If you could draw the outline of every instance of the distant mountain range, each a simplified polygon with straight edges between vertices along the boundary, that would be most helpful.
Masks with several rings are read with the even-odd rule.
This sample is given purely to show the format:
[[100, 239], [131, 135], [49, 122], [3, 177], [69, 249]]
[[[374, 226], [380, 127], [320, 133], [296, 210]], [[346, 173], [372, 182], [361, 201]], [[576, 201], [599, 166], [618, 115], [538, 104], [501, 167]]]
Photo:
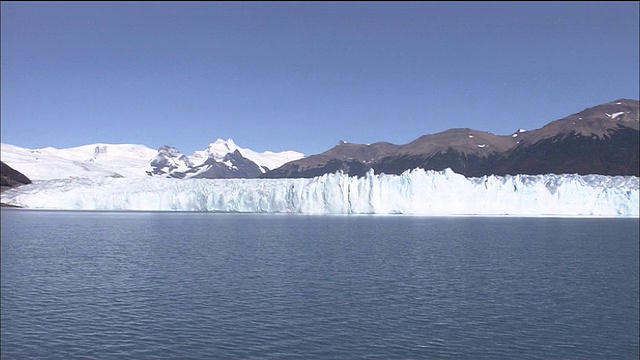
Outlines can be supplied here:
[[197, 151], [190, 156], [186, 156], [179, 152], [176, 148], [164, 145], [160, 148], [157, 154], [150, 162], [152, 169], [145, 172], [150, 176], [165, 176], [177, 178], [255, 178], [288, 162], [302, 158], [304, 154], [293, 151], [285, 151], [276, 153], [269, 151], [259, 153], [250, 149], [238, 147], [232, 139], [224, 140], [218, 139], [202, 151]]
[[552, 122], [539, 129], [527, 131], [521, 129], [509, 135], [502, 136], [467, 128], [453, 129], [438, 133], [422, 136], [404, 146], [383, 142], [364, 145], [342, 142], [326, 152], [290, 162], [262, 176], [270, 178], [281, 178], [312, 177], [338, 171], [357, 176], [363, 175], [372, 168], [376, 173], [399, 174], [407, 170], [419, 167], [428, 170], [441, 170], [448, 168], [466, 176], [476, 177], [485, 175], [566, 173], [616, 175], [639, 175], [639, 133], [639, 102], [635, 100], [621, 99], [586, 109], [580, 112]]
[[293, 151], [274, 152], [266, 151], [261, 153], [245, 148], [238, 147], [231, 138], [227, 140], [217, 139], [204, 150], [195, 152], [189, 156], [183, 155], [177, 148], [166, 145], [154, 150], [143, 145], [123, 144], [95, 144], [63, 149], [49, 147], [40, 149], [29, 149], [7, 144], [1, 144], [1, 157], [3, 162], [34, 180], [59, 179], [73, 177], [162, 177], [186, 179], [191, 178], [255, 178], [290, 161], [302, 158], [303, 154]]
[[367, 144], [355, 144], [343, 142], [323, 153], [306, 157], [297, 151], [259, 152], [237, 146], [232, 139], [215, 141], [202, 150], [187, 156], [174, 147], [166, 145], [154, 150], [142, 145], [120, 144], [94, 144], [65, 149], [46, 148], [28, 149], [6, 144], [1, 144], [1, 152], [3, 181], [11, 169], [33, 180], [39, 180], [75, 177], [154, 177], [186, 179], [193, 178], [283, 178], [312, 177], [340, 171], [350, 175], [360, 176], [372, 169], [377, 173], [399, 174], [409, 169], [441, 170], [449, 168], [458, 173], [472, 177], [494, 174], [563, 174], [640, 175], [639, 101], [622, 99], [586, 109], [576, 114], [551, 122], [539, 129], [526, 131], [521, 129], [509, 135], [499, 135], [471, 129], [453, 129], [434, 134], [424, 135], [407, 144], [397, 145], [386, 142]]

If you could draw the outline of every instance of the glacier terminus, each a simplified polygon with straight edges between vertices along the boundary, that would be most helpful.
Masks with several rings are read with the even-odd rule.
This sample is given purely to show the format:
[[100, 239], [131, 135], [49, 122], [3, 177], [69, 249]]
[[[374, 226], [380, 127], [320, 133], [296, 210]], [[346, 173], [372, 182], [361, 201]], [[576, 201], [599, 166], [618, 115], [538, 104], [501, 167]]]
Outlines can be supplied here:
[[424, 170], [419, 168], [397, 175], [375, 174], [372, 170], [362, 177], [349, 176], [340, 172], [312, 178], [277, 179], [179, 179], [142, 178], [132, 179], [113, 177], [104, 177], [37, 180], [31, 184], [3, 192], [0, 197], [3, 203], [27, 208], [72, 210], [188, 211], [268, 213], [328, 214], [397, 214], [439, 216], [475, 215], [488, 216], [536, 216], [639, 217], [639, 178], [632, 176], [572, 175], [539, 175], [489, 176], [469, 178], [447, 169], [442, 171]]

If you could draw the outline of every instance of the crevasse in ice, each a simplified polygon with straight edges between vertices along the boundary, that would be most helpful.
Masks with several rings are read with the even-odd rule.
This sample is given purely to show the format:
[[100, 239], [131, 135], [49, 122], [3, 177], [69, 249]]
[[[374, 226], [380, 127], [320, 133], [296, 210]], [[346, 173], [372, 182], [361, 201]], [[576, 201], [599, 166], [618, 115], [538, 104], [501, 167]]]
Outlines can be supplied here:
[[79, 178], [37, 181], [32, 184], [2, 192], [2, 202], [29, 208], [84, 210], [133, 210], [247, 212], [329, 214], [402, 214], [425, 215], [503, 215], [526, 216], [614, 216], [639, 217], [639, 178], [630, 176], [572, 175], [537, 175], [489, 176], [478, 178], [467, 178], [448, 169], [441, 171], [427, 171], [416, 169], [397, 175], [374, 174], [372, 170], [363, 177], [351, 177], [341, 173], [329, 174], [311, 179], [196, 179], [186, 180], [149, 178], [132, 180], [125, 178]]

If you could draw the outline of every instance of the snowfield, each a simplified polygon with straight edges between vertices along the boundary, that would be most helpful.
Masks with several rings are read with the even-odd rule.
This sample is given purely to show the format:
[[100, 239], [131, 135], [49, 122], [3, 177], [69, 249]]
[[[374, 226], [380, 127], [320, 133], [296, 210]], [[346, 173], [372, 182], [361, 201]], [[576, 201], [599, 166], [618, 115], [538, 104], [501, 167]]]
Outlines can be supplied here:
[[146, 170], [151, 169], [149, 164], [151, 160], [158, 152], [143, 145], [123, 144], [95, 144], [63, 149], [58, 149], [51, 147], [36, 149], [30, 149], [2, 143], [1, 148], [1, 160], [33, 181], [77, 177], [103, 177], [107, 176], [120, 177], [147, 177]]
[[455, 215], [512, 216], [538, 216], [639, 217], [639, 178], [631, 176], [571, 175], [538, 175], [492, 176], [477, 178], [467, 178], [448, 169], [439, 172], [416, 169], [399, 175], [374, 174], [371, 170], [365, 177], [351, 177], [341, 173], [329, 174], [311, 179], [195, 179], [184, 180], [159, 178], [142, 178], [132, 179], [111, 177], [73, 178], [35, 181], [31, 184], [3, 192], [0, 196], [2, 202], [27, 208], [77, 210], [199, 211], [269, 213], [336, 214], [399, 214], [441, 216]]
[[[2, 143], [0, 149], [2, 161], [16, 170], [22, 173], [31, 180], [50, 180], [77, 177], [97, 178], [108, 177], [143, 178], [149, 177], [148, 173], [152, 171], [151, 161], [158, 156], [159, 152], [143, 145], [129, 144], [106, 144], [100, 143], [61, 149], [51, 147], [36, 149], [24, 148], [8, 144]], [[260, 153], [247, 148], [241, 148], [231, 139], [225, 140], [219, 139], [209, 145], [206, 150], [194, 152], [191, 156], [184, 156], [193, 167], [201, 165], [210, 158], [223, 163], [230, 168], [236, 168], [233, 164], [223, 162], [226, 155], [238, 150], [243, 157], [257, 164], [263, 173], [268, 169], [274, 169], [288, 162], [305, 157], [302, 153], [291, 151], [274, 152], [268, 151]], [[186, 164], [171, 157], [168, 161], [172, 163], [176, 171], [187, 171], [190, 167]]]

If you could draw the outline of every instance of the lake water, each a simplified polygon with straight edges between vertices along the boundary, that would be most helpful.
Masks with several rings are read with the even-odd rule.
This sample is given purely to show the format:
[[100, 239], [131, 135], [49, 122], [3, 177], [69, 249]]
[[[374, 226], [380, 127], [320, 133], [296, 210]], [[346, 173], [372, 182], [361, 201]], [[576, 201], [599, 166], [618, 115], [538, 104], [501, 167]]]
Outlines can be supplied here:
[[57, 212], [2, 209], [1, 242], [1, 359], [211, 359], [286, 358], [309, 359], [433, 359], [637, 359], [639, 354], [639, 248], [638, 219], [560, 219], [456, 217], [252, 215], [248, 214], [103, 212]]

